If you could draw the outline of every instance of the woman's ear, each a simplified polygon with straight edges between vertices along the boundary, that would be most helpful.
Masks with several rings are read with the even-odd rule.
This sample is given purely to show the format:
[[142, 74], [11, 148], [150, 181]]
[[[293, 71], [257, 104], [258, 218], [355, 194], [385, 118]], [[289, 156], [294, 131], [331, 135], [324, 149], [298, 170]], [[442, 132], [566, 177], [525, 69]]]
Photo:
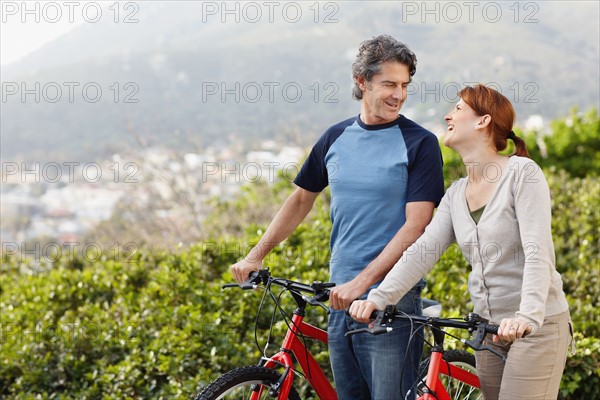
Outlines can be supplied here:
[[477, 126], [479, 128], [484, 128], [491, 124], [491, 117], [489, 114], [485, 114], [487, 115], [482, 116]]

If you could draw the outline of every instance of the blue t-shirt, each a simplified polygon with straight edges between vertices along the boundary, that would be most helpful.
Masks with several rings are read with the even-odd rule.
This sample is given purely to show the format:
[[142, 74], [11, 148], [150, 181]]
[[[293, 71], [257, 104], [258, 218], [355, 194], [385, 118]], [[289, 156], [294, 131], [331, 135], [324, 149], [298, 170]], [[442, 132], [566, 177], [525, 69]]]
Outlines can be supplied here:
[[406, 202], [429, 201], [438, 204], [444, 193], [442, 159], [437, 137], [432, 133], [401, 115], [394, 122], [378, 125], [365, 125], [358, 116], [341, 122], [329, 128], [316, 143], [293, 183], [310, 192], [319, 192], [329, 185], [331, 193], [331, 204], [330, 213], [333, 226], [330, 241], [331, 253], [330, 266], [331, 280], [339, 285], [351, 280], [361, 272], [373, 259], [377, 257], [406, 221], [405, 210]]

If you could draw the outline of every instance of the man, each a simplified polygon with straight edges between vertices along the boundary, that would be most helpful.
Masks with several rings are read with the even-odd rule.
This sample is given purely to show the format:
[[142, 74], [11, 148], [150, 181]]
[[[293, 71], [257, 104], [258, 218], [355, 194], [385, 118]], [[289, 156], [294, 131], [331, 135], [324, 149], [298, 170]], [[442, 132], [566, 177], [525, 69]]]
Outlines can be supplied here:
[[[444, 191], [441, 154], [436, 136], [398, 113], [407, 97], [407, 88], [416, 70], [416, 57], [405, 45], [385, 34], [362, 43], [352, 68], [354, 80], [353, 97], [361, 102], [360, 114], [329, 128], [316, 143], [294, 182], [298, 186], [286, 201], [259, 242], [243, 260], [232, 266], [233, 277], [240, 283], [247, 279], [249, 273], [260, 268], [264, 257], [279, 243], [287, 238], [306, 216], [311, 209], [317, 196], [325, 187], [330, 186], [332, 231], [331, 238], [330, 281], [337, 283], [330, 293], [330, 305], [334, 310], [330, 314], [328, 331], [330, 358], [339, 399], [404, 399], [407, 391], [412, 390], [413, 397], [417, 369], [422, 350], [422, 339], [412, 336], [410, 324], [400, 321], [391, 333], [375, 336], [364, 334], [345, 338], [346, 331], [366, 326], [355, 321], [343, 312], [355, 299], [365, 299], [369, 291], [378, 285], [408, 247], [423, 233]], [[421, 310], [420, 292], [425, 285], [422, 281], [397, 304], [400, 310], [410, 314], [419, 314]]]

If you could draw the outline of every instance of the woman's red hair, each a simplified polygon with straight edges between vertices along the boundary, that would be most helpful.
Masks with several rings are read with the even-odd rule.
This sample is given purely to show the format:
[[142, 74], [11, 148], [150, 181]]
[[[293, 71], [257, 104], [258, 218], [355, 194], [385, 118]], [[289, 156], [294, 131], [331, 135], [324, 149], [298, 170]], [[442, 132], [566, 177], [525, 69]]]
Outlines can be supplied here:
[[474, 110], [478, 116], [490, 115], [491, 121], [489, 127], [489, 131], [497, 151], [506, 150], [508, 138], [511, 138], [515, 144], [516, 150], [513, 155], [526, 157], [530, 157], [524, 140], [514, 134], [512, 129], [515, 119], [515, 112], [513, 107], [509, 100], [503, 95], [497, 91], [482, 84], [479, 84], [473, 87], [469, 86], [462, 89], [459, 93], [460, 98]]

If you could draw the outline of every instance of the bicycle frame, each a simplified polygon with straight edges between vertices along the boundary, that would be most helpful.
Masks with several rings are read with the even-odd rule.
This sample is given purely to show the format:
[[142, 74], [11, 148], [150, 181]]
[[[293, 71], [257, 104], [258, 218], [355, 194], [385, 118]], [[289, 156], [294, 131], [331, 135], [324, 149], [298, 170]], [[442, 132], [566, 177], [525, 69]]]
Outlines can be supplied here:
[[443, 351], [436, 349], [431, 351], [430, 362], [426, 382], [427, 388], [433, 388], [433, 393], [426, 393], [418, 398], [417, 400], [451, 400], [450, 396], [443, 385], [440, 379], [440, 374], [449, 376], [468, 385], [479, 388], [480, 384], [478, 377], [474, 374], [461, 368], [455, 366], [446, 362], [443, 358]]
[[388, 305], [384, 311], [377, 311], [372, 314], [373, 326], [369, 328], [361, 328], [346, 333], [347, 336], [365, 332], [376, 335], [389, 332], [388, 324], [397, 318], [407, 318], [414, 322], [428, 326], [433, 334], [434, 343], [429, 360], [428, 369], [424, 385], [422, 380], [417, 382], [425, 387], [419, 387], [420, 395], [417, 400], [452, 400], [439, 375], [445, 375], [472, 388], [480, 389], [480, 381], [476, 374], [447, 362], [444, 358], [444, 344], [446, 333], [441, 327], [465, 329], [474, 334], [471, 340], [460, 339], [462, 343], [477, 351], [488, 350], [505, 359], [502, 355], [493, 349], [482, 344], [486, 334], [498, 334], [498, 326], [491, 324], [485, 319], [474, 313], [469, 313], [462, 322], [455, 319], [449, 319], [439, 318], [441, 308], [437, 302], [428, 301], [430, 306], [437, 306], [428, 313], [424, 311], [424, 316], [409, 316], [404, 313], [397, 311], [395, 305]]
[[[306, 305], [318, 306], [330, 310], [322, 303], [329, 299], [329, 289], [334, 283], [316, 281], [309, 285], [284, 279], [271, 277], [268, 268], [251, 274], [248, 281], [242, 284], [225, 284], [223, 288], [238, 286], [245, 290], [257, 288], [261, 284], [265, 286], [265, 293], [269, 292], [287, 321], [286, 315], [278, 304], [278, 298], [274, 297], [270, 288], [272, 284], [282, 287], [290, 292], [298, 307], [294, 310], [280, 351], [271, 357], [263, 356], [258, 365], [260, 370], [269, 369], [275, 372], [266, 374], [270, 378], [265, 381], [261, 378], [242, 382], [230, 381], [238, 376], [226, 374], [226, 382], [233, 388], [251, 383], [252, 390], [251, 399], [258, 400], [266, 389], [272, 397], [276, 396], [280, 400], [286, 400], [292, 388], [294, 379], [297, 373], [294, 364], [298, 363], [303, 371], [303, 375], [320, 399], [337, 400], [337, 394], [320, 366], [304, 344], [304, 338], [314, 339], [327, 344], [328, 336], [326, 331], [304, 322]], [[474, 388], [480, 388], [480, 382], [476, 374], [452, 364], [444, 359], [444, 341], [446, 333], [441, 327], [465, 329], [474, 334], [471, 340], [460, 339], [465, 344], [476, 351], [489, 350], [503, 358], [504, 357], [493, 349], [482, 344], [486, 334], [498, 334], [498, 326], [489, 324], [487, 320], [474, 313], [469, 313], [463, 320], [438, 318], [442, 309], [435, 308], [435, 312], [419, 316], [409, 316], [396, 310], [395, 306], [390, 305], [383, 311], [372, 313], [373, 326], [347, 332], [346, 336], [366, 332], [376, 335], [389, 332], [391, 328], [387, 325], [396, 318], [407, 318], [430, 327], [434, 338], [434, 345], [430, 356], [427, 375], [424, 384], [422, 380], [417, 382], [421, 395], [418, 400], [452, 400], [439, 376], [445, 375]], [[300, 293], [312, 293], [314, 297], [306, 297]], [[211, 390], [222, 389], [222, 382]], [[218, 380], [207, 387], [203, 392], [210, 389]], [[274, 371], [283, 368], [283, 372]], [[271, 381], [276, 377], [277, 382]]]
[[451, 400], [450, 396], [440, 379], [440, 375], [445, 375], [473, 387], [480, 388], [480, 382], [477, 375], [449, 363], [444, 360], [444, 345], [446, 334], [444, 331], [431, 330], [434, 340], [434, 345], [431, 352], [426, 380], [425, 393], [416, 400]]
[[[264, 366], [268, 368], [274, 368], [278, 366], [282, 366], [286, 369], [280, 391], [278, 397], [279, 400], [287, 399], [295, 375], [294, 368], [294, 363], [291, 354], [293, 354], [305, 375], [309, 383], [316, 393], [319, 398], [326, 399], [337, 400], [337, 394], [320, 366], [304, 345], [299, 337], [302, 336], [309, 338], [313, 338], [324, 343], [328, 342], [327, 332], [303, 321], [304, 316], [301, 312], [297, 310], [292, 317], [292, 321], [290, 327], [287, 332], [281, 349], [278, 353], [266, 360]], [[258, 399], [259, 394], [257, 393], [251, 399]]]
[[[277, 382], [264, 386], [255, 386], [250, 399], [257, 400], [262, 396], [264, 390], [268, 390], [270, 396], [276, 396], [280, 400], [287, 399], [291, 390], [296, 372], [294, 366], [295, 361], [299, 364], [307, 380], [320, 399], [337, 400], [337, 394], [320, 366], [304, 344], [302, 338], [311, 338], [327, 344], [328, 340], [327, 332], [312, 325], [304, 322], [306, 305], [319, 306], [328, 311], [330, 310], [321, 302], [329, 300], [329, 288], [335, 286], [335, 283], [315, 281], [310, 285], [279, 278], [272, 278], [268, 268], [252, 273], [247, 281], [242, 284], [225, 284], [223, 288], [240, 286], [243, 290], [254, 289], [260, 284], [264, 285], [268, 293], [272, 284], [283, 287], [290, 292], [298, 307], [294, 311], [280, 351], [271, 357], [263, 356], [258, 365], [265, 368], [273, 369], [284, 368]], [[305, 297], [300, 293], [312, 293], [314, 297]]]

